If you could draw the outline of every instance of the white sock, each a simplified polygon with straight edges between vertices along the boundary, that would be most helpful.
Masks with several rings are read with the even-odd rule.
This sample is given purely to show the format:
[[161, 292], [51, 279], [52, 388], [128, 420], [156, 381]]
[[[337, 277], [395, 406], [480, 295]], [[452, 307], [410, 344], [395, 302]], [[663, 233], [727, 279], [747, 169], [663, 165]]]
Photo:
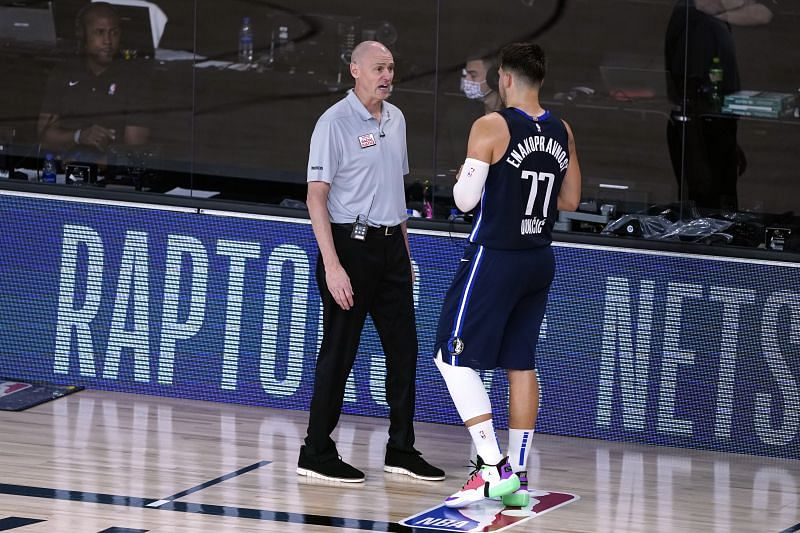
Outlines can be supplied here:
[[478, 454], [486, 464], [494, 465], [499, 463], [503, 458], [498, 445], [492, 421], [490, 418], [489, 420], [476, 424], [468, 428], [476, 448]]
[[530, 450], [532, 446], [532, 441], [534, 429], [517, 429], [509, 428], [509, 444], [508, 451], [509, 462], [514, 472], [527, 471], [527, 462]]

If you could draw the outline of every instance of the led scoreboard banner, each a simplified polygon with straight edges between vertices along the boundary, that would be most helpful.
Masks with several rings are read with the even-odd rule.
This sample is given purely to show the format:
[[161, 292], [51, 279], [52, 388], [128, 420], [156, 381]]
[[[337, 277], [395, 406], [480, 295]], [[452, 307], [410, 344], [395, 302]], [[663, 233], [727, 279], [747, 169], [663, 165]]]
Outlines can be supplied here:
[[[2, 292], [0, 319], [0, 378], [75, 384], [90, 388], [304, 410], [308, 408], [320, 335], [320, 301], [314, 277], [317, 250], [310, 224], [305, 220], [38, 196], [3, 191], [0, 195]], [[557, 270], [537, 355], [542, 401], [537, 432], [793, 458], [800, 456], [800, 265], [570, 244], [555, 244]], [[410, 242], [418, 280], [414, 290], [419, 338], [417, 420], [461, 424], [431, 355], [438, 312], [465, 243], [464, 235], [411, 230]], [[345, 413], [386, 417], [383, 352], [374, 328], [368, 323], [346, 392]], [[482, 373], [493, 401], [504, 412], [505, 375], [499, 371]]]

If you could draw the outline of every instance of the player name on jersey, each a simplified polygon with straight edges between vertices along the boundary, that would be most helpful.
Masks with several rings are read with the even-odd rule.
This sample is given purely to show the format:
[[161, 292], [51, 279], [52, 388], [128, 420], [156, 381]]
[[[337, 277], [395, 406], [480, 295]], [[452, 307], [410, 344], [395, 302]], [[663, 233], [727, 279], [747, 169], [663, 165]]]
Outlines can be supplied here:
[[541, 151], [551, 154], [559, 164], [561, 172], [565, 170], [569, 163], [568, 152], [554, 139], [539, 135], [535, 136], [530, 136], [518, 143], [516, 149], [512, 150], [505, 161], [516, 168], [520, 168], [523, 160], [530, 154], [534, 152]]
[[542, 231], [546, 220], [536, 217], [532, 218], [523, 218], [521, 221], [520, 234], [525, 235], [540, 234]]

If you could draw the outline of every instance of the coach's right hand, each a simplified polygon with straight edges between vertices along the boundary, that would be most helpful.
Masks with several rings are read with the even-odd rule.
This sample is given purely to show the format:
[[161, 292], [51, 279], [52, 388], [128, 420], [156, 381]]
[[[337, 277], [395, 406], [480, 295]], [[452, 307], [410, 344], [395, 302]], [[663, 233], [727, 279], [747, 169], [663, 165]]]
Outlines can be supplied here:
[[325, 269], [326, 283], [329, 291], [338, 305], [344, 310], [349, 310], [354, 306], [353, 293], [349, 277], [342, 266], [340, 264]]

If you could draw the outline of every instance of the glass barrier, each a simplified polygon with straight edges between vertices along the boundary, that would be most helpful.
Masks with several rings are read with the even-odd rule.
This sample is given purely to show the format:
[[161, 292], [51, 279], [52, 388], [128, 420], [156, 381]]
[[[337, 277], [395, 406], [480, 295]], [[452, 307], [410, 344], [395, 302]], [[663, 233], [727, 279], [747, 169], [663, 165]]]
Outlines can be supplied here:
[[[196, 93], [195, 122], [195, 172], [209, 177], [201, 188], [210, 190], [229, 200], [246, 200], [293, 206], [305, 199], [309, 141], [316, 121], [325, 110], [343, 97], [353, 85], [350, 69], [350, 57], [355, 45], [364, 40], [381, 40], [391, 49], [398, 68], [391, 101], [406, 115], [411, 171], [409, 181], [430, 177], [432, 116], [434, 102], [430, 85], [434, 70], [435, 4], [429, 3], [410, 14], [406, 6], [366, 5], [355, 2], [230, 2], [222, 12], [217, 2], [200, 0], [198, 14], [198, 52], [209, 59], [195, 64]], [[252, 52], [239, 53], [239, 33], [244, 29], [245, 39], [252, 38]]]
[[[193, 30], [193, 9], [167, 13], [157, 5], [144, 2], [125, 2], [115, 4], [66, 1], [52, 2], [24, 1], [0, 2], [0, 53], [5, 71], [0, 108], [0, 143], [2, 147], [2, 176], [11, 182], [33, 182], [98, 190], [167, 192], [177, 187], [181, 191], [191, 191], [192, 68], [175, 68], [173, 63], [158, 59], [168, 41], [166, 26]], [[190, 66], [193, 55], [190, 37], [188, 49], [182, 50], [184, 63]]]
[[124, 1], [88, 6], [85, 0], [0, 0], [0, 52], [4, 72], [0, 104], [0, 180], [6, 188], [23, 182], [79, 187], [98, 195], [105, 191], [130, 192], [134, 200], [160, 195], [241, 203], [242, 208], [267, 205], [304, 208], [309, 141], [317, 118], [353, 86], [348, 63], [354, 46], [364, 39], [386, 43], [396, 59], [396, 74], [391, 100], [406, 116], [410, 170], [405, 183], [408, 208], [416, 219], [469, 221], [469, 215], [456, 210], [451, 193], [473, 120], [502, 106], [497, 90], [496, 53], [509, 41], [535, 41], [548, 53], [548, 71], [540, 96], [543, 106], [571, 124], [583, 173], [582, 202], [577, 212], [561, 212], [555, 229], [578, 236], [605, 235], [611, 245], [644, 241], [797, 252], [800, 247], [798, 152], [800, 129], [798, 110], [799, 11], [793, 4], [747, 0], [503, 0], [491, 5], [475, 0], [414, 0], [410, 3], [365, 5], [354, 1], [159, 0], [155, 2]]
[[678, 207], [664, 214], [673, 224], [667, 231], [684, 240], [710, 244], [727, 244], [776, 250], [798, 250], [797, 208], [800, 204], [800, 187], [795, 169], [797, 161], [796, 147], [800, 141], [800, 122], [798, 114], [797, 34], [798, 10], [773, 2], [724, 2], [704, 0], [684, 1], [674, 4], [665, 35], [665, 61], [671, 110], [667, 128], [667, 138], [674, 174], [679, 185]]

